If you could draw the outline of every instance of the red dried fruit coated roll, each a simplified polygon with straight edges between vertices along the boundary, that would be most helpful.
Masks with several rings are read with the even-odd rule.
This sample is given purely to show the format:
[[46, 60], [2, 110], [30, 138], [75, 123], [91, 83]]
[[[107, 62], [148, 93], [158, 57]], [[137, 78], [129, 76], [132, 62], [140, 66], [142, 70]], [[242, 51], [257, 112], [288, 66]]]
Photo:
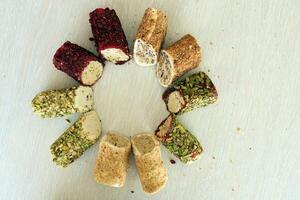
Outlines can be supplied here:
[[64, 72], [82, 84], [90, 86], [94, 84], [101, 77], [103, 70], [104, 64], [102, 60], [89, 51], [77, 45], [67, 41], [57, 50], [53, 58], [53, 63], [57, 69]]
[[103, 9], [104, 8], [99, 8], [90, 13], [90, 19], [89, 19], [91, 26], [97, 49], [98, 52], [107, 60], [112, 62], [116, 64], [123, 64], [130, 59], [130, 52], [128, 47], [128, 43], [126, 37], [122, 28], [121, 22], [116, 14], [115, 10], [107, 8]]

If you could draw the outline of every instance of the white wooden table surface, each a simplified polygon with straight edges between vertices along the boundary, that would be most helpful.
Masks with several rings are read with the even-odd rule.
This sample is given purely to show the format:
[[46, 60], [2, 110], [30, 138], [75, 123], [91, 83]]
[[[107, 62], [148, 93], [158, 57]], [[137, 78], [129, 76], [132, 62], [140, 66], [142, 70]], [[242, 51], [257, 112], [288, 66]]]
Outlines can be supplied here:
[[[51, 199], [96, 199], [100, 200], [121, 199], [186, 199], [190, 200], [211, 199], [251, 199], [292, 200], [300, 199], [300, 68], [300, 0], [203, 0], [165, 1], [115, 0], [111, 1], [73, 0], [26, 0], [1, 0], [0, 5], [0, 114], [0, 199], [28, 199], [32, 200]], [[117, 189], [95, 184], [92, 172], [99, 145], [95, 145], [78, 160], [66, 169], [58, 168], [52, 163], [49, 152], [49, 145], [69, 126], [63, 119], [43, 120], [33, 114], [31, 110], [31, 100], [35, 94], [43, 90], [73, 86], [76, 82], [53, 67], [52, 57], [57, 48], [65, 41], [69, 40], [95, 52], [94, 44], [88, 38], [92, 36], [87, 14], [94, 8], [107, 6], [116, 10], [120, 18], [128, 40], [131, 46], [139, 23], [146, 7], [156, 7], [166, 11], [169, 23], [165, 46], [175, 41], [186, 33], [190, 33], [198, 39], [203, 51], [203, 61], [198, 69], [207, 72], [216, 85], [220, 97], [216, 104], [186, 114], [180, 117], [181, 122], [199, 138], [204, 148], [203, 157], [193, 165], [186, 166], [178, 162], [173, 166], [168, 159], [175, 158], [162, 147], [162, 152], [169, 176], [168, 184], [160, 193], [150, 196], [143, 193], [132, 157], [126, 184], [123, 188]], [[153, 131], [159, 123], [167, 114], [161, 96], [163, 88], [159, 86], [154, 74], [154, 68], [142, 68], [132, 62], [118, 67], [107, 63], [103, 77], [95, 87], [96, 109], [103, 121], [103, 135], [109, 130], [116, 130], [129, 136], [141, 131]]]

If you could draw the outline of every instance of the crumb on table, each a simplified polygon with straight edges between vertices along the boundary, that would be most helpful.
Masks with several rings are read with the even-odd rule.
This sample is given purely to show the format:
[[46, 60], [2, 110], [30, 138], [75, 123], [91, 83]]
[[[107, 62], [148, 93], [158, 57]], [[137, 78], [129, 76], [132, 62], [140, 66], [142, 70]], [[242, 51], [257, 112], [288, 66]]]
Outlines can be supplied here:
[[172, 164], [176, 164], [176, 161], [172, 159], [170, 159], [170, 163]]

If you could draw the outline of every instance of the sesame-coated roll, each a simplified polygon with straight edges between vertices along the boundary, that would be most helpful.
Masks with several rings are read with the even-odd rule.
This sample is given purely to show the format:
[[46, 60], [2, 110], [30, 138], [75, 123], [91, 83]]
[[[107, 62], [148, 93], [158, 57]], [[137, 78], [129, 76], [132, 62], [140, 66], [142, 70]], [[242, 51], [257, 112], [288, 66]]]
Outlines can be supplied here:
[[179, 40], [167, 48], [161, 51], [157, 67], [156, 72], [159, 82], [162, 86], [167, 87], [173, 83], [176, 79], [183, 75], [187, 72], [197, 67], [201, 60], [201, 50], [198, 44], [196, 39], [191, 35], [187, 34]]
[[99, 147], [99, 151], [94, 170], [94, 175], [96, 182], [114, 187], [122, 187], [125, 183], [128, 166], [130, 152], [131, 150], [131, 144], [128, 138], [124, 136], [114, 132], [110, 132], [102, 138]]
[[140, 179], [143, 189], [147, 193], [155, 193], [162, 189], [166, 184], [168, 178], [167, 176], [167, 172], [162, 160], [159, 143], [154, 135], [149, 133], [141, 133], [136, 135], [131, 139], [136, 165]]
[[163, 11], [153, 8], [146, 9], [141, 23], [139, 27], [137, 32], [136, 37], [134, 44], [134, 59], [137, 64], [141, 66], [148, 66], [155, 65], [157, 62], [159, 53], [167, 31], [167, 19], [166, 15]]

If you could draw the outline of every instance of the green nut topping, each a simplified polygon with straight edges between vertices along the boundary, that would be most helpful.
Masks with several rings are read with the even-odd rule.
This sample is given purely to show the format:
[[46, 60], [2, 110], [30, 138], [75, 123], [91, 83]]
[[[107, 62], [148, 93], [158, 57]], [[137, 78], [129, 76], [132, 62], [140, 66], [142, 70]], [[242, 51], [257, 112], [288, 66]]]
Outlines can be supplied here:
[[80, 87], [74, 87], [58, 90], [54, 90], [44, 91], [36, 95], [32, 101], [32, 106], [33, 112], [37, 114], [43, 118], [47, 118], [60, 117], [64, 116], [78, 112], [83, 112], [88, 111], [92, 109], [93, 101], [92, 89], [88, 87], [78, 86]]
[[[172, 87], [168, 90], [165, 92], [167, 93], [171, 91], [178, 91], [181, 95], [184, 100], [185, 104], [176, 114], [182, 114], [184, 113], [200, 107], [207, 106], [208, 104], [212, 104], [216, 102], [218, 95], [215, 87], [210, 78], [203, 72], [199, 72], [183, 79], [176, 82], [173, 87]], [[167, 104], [168, 99], [165, 99], [165, 100]]]
[[61, 167], [66, 167], [71, 163], [78, 158], [90, 147], [94, 144], [95, 144], [99, 136], [95, 138], [91, 139], [92, 138], [88, 136], [89, 133], [84, 130], [83, 129], [83, 124], [85, 119], [84, 114], [83, 114], [77, 122], [76, 122], [68, 129], [51, 145], [50, 149], [52, 156], [54, 162], [58, 165], [63, 166]]
[[156, 132], [156, 135], [159, 141], [161, 141], [164, 146], [173, 154], [177, 157], [184, 163], [189, 163], [194, 161], [198, 159], [200, 154], [203, 150], [201, 145], [195, 136], [192, 134], [185, 128], [182, 125], [177, 119], [174, 115], [169, 115], [161, 124], [158, 128]]

